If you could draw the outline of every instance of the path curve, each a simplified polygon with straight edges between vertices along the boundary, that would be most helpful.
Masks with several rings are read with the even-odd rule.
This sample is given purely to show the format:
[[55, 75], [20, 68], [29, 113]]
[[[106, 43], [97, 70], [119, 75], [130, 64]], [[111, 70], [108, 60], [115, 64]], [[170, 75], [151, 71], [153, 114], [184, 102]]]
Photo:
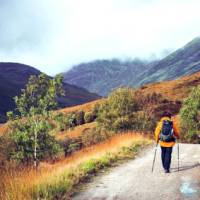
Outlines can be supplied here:
[[177, 171], [177, 145], [173, 149], [173, 153], [171, 169], [171, 174], [165, 174], [161, 166], [160, 153], [160, 147], [158, 149], [154, 171], [153, 174], [151, 171], [154, 149], [150, 149], [137, 158], [112, 169], [109, 173], [96, 177], [91, 183], [87, 184], [85, 190], [75, 195], [72, 199], [75, 200], [141, 200], [200, 200], [200, 145], [194, 144], [180, 144], [180, 172]]

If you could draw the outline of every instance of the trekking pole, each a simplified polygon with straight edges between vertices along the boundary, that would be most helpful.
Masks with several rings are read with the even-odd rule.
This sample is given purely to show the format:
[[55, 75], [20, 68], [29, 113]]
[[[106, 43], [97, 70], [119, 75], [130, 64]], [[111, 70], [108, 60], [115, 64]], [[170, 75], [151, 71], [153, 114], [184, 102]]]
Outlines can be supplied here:
[[177, 139], [177, 150], [178, 162], [178, 172], [179, 170], [179, 143]]
[[158, 143], [159, 142], [157, 142], [155, 150], [153, 162], [152, 167], [152, 172], [153, 174], [154, 167], [156, 156], [157, 149]]

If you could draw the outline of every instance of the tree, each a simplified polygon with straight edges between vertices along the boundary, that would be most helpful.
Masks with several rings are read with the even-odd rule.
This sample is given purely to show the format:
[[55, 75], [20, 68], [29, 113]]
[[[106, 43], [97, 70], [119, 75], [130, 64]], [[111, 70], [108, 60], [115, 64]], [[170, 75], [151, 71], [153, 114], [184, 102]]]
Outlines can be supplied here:
[[28, 162], [34, 159], [34, 165], [36, 168], [38, 160], [43, 159], [47, 156], [51, 156], [59, 151], [59, 146], [55, 139], [53, 135], [50, 134], [51, 126], [49, 121], [49, 117], [50, 111], [57, 107], [57, 97], [65, 94], [62, 88], [62, 77], [59, 75], [52, 79], [43, 73], [38, 76], [31, 76], [25, 89], [23, 89], [21, 95], [16, 97], [15, 98], [17, 109], [18, 116], [13, 117], [13, 113], [9, 111], [8, 116], [11, 121], [10, 126], [10, 136], [14, 147], [10, 153], [10, 158], [17, 159], [23, 162], [24, 161]]
[[59, 75], [56, 76], [55, 79], [52, 79], [43, 73], [38, 76], [31, 76], [25, 89], [22, 90], [21, 96], [17, 97], [15, 97], [15, 102], [17, 106], [17, 110], [20, 114], [21, 117], [34, 116], [38, 114], [40, 115], [43, 114], [48, 114], [50, 110], [55, 109], [57, 106], [57, 97], [61, 95], [61, 96], [65, 94], [62, 88], [62, 77]]
[[111, 93], [108, 97], [108, 99], [103, 102], [99, 107], [98, 118], [97, 116], [97, 121], [100, 126], [105, 128], [108, 130], [118, 131], [131, 129], [133, 125], [132, 121], [135, 112], [139, 111], [139, 105], [135, 96], [135, 92], [133, 89], [127, 88], [119, 88]]
[[188, 97], [183, 103], [182, 107], [180, 111], [180, 125], [181, 131], [185, 140], [189, 142], [193, 142], [200, 143], [200, 137], [199, 139], [200, 131], [200, 85], [192, 90], [190, 95]]

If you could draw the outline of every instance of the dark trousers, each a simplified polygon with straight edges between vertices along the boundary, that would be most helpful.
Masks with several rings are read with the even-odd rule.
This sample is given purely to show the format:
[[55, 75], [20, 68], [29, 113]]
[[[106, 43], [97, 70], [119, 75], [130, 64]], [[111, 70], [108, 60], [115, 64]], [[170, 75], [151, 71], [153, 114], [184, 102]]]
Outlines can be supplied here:
[[163, 168], [166, 170], [169, 170], [170, 168], [171, 161], [172, 147], [161, 147], [161, 156]]

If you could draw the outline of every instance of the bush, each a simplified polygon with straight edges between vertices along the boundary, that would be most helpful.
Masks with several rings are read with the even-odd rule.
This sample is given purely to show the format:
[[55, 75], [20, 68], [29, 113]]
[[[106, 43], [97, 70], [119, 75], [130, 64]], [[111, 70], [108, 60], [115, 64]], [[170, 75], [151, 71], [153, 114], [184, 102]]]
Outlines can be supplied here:
[[92, 111], [93, 117], [94, 115], [94, 121], [97, 117], [99, 112], [100, 103], [96, 103], [93, 108]]
[[56, 131], [62, 131], [67, 130], [70, 126], [69, 120], [67, 115], [65, 115], [62, 113], [57, 113], [55, 116], [54, 114], [52, 119], [54, 120], [54, 121], [56, 125]]
[[60, 113], [55, 114], [57, 115], [53, 115], [52, 119], [53, 119], [56, 125], [57, 130], [59, 131], [63, 131], [73, 127], [94, 121], [95, 117], [93, 113], [94, 112], [89, 112], [85, 113], [84, 111], [80, 111], [78, 112], [74, 112], [66, 114]]
[[60, 113], [56, 114], [53, 118], [53, 119], [56, 123], [57, 128], [59, 131], [63, 131], [68, 129], [71, 128], [75, 127], [75, 126], [84, 124], [85, 122], [84, 115], [86, 114], [82, 111], [78, 112], [74, 112], [66, 114]]
[[132, 125], [132, 121], [131, 120], [129, 115], [129, 117], [127, 116], [123, 116], [116, 118], [117, 119], [113, 122], [112, 126], [114, 130], [119, 131], [125, 131], [131, 129]]
[[81, 135], [82, 145], [86, 147], [89, 146], [96, 144], [100, 142], [104, 141], [109, 138], [113, 135], [112, 133], [107, 131], [103, 129], [94, 128], [92, 129], [88, 129], [84, 132], [85, 133]]
[[86, 112], [84, 118], [85, 123], [90, 123], [94, 121], [96, 117], [93, 112]]
[[183, 103], [182, 107], [180, 111], [180, 126], [182, 134], [183, 139], [188, 142], [191, 142], [200, 143], [200, 100], [200, 86], [194, 88], [189, 96]]
[[69, 127], [72, 128], [76, 126], [77, 126], [76, 115], [75, 113], [69, 113], [71, 114], [67, 114], [67, 120], [69, 124]]
[[75, 115], [76, 115], [75, 119], [76, 117], [76, 125], [81, 125], [85, 123], [84, 116], [86, 114], [82, 111], [77, 112]]
[[0, 136], [0, 168], [5, 166], [9, 159], [9, 153], [10, 149], [8, 149], [8, 146], [11, 147], [11, 142], [8, 136], [8, 134], [3, 134], [5, 135]]
[[82, 142], [81, 138], [72, 138], [74, 139], [67, 137], [64, 140], [60, 141], [59, 140], [60, 147], [61, 145], [64, 151], [65, 155], [65, 157], [66, 157], [72, 153], [76, 151], [81, 149], [82, 147]]
[[135, 95], [135, 91], [133, 89], [127, 88], [119, 88], [111, 93], [108, 98], [104, 102], [100, 104], [99, 109], [98, 118], [97, 116], [97, 121], [100, 127], [104, 127], [107, 130], [116, 131], [120, 131], [127, 130], [132, 128], [131, 120], [133, 116], [133, 113], [138, 111], [141, 109], [140, 108], [139, 104]]

